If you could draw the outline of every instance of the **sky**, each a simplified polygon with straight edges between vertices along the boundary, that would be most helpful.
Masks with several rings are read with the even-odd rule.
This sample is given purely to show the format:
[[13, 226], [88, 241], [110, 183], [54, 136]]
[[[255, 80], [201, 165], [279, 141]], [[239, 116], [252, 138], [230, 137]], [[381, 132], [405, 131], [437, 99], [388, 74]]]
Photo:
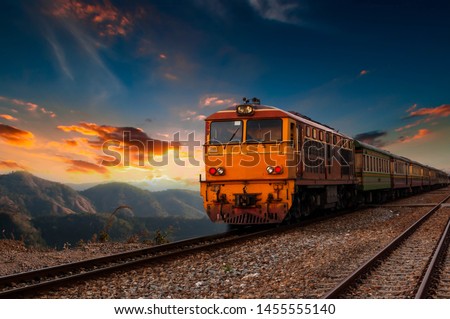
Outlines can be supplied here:
[[[25, 1], [5, 0], [0, 3], [0, 174], [23, 169], [43, 178], [65, 183], [97, 183], [112, 181], [140, 183], [154, 189], [175, 188], [198, 189], [198, 176], [203, 170], [202, 155], [204, 117], [239, 102], [245, 97], [258, 97], [264, 104], [299, 112], [357, 138], [392, 152], [450, 172], [450, 18], [450, 2], [429, 0], [388, 1], [362, 0], [182, 0], [141, 1], [33, 0]], [[194, 145], [191, 151], [178, 145]]]

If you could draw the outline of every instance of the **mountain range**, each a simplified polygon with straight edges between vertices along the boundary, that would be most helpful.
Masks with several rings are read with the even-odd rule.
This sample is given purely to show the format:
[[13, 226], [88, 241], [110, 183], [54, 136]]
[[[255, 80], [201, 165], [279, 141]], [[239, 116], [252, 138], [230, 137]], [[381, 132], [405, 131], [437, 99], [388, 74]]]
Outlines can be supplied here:
[[[209, 223], [204, 214], [202, 200], [198, 192], [175, 189], [155, 192], [151, 192], [128, 184], [115, 182], [97, 185], [82, 191], [77, 191], [66, 185], [37, 177], [27, 172], [20, 171], [0, 176], [0, 230], [5, 238], [22, 238], [29, 243], [48, 243], [45, 237], [47, 233], [52, 233], [52, 243], [57, 242], [56, 237], [65, 235], [63, 228], [74, 227], [75, 221], [82, 227], [93, 227], [89, 234], [77, 228], [71, 238], [75, 240], [77, 231], [84, 234], [80, 239], [86, 240], [89, 236], [103, 228], [111, 222], [112, 214], [118, 207], [127, 206], [131, 209], [124, 209], [114, 218], [124, 225], [121, 229], [117, 229], [118, 237], [132, 236], [133, 231], [143, 231], [142, 227], [138, 227], [138, 220], [147, 225], [142, 219], [152, 220], [152, 225], [169, 224], [168, 220], [176, 220], [177, 225], [196, 220]], [[145, 231], [150, 232], [154, 230], [147, 227]], [[164, 224], [160, 221], [167, 218]]]

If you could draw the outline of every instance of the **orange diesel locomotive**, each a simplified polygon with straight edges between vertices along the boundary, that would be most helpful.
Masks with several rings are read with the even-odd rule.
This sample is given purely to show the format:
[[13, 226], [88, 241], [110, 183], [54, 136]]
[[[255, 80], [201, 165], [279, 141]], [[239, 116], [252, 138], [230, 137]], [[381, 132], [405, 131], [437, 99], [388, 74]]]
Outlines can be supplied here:
[[256, 224], [277, 223], [307, 215], [319, 208], [343, 208], [362, 202], [380, 201], [424, 188], [447, 185], [450, 177], [446, 173], [355, 140], [327, 126], [295, 112], [288, 112], [271, 106], [261, 105], [259, 100], [255, 98], [251, 101], [245, 99], [243, 104], [231, 107], [217, 112], [206, 118], [206, 136], [204, 148], [204, 155], [206, 174], [205, 180], [200, 179], [205, 211], [213, 222], [223, 222], [229, 224]]
[[[289, 212], [289, 218], [298, 218], [301, 214], [307, 215], [316, 207], [336, 207], [356, 196], [355, 178], [353, 171], [353, 140], [329, 127], [314, 121], [297, 113], [287, 112], [274, 107], [262, 105], [254, 98], [250, 104], [248, 100], [243, 104], [217, 112], [206, 118], [206, 142], [204, 148], [206, 172], [206, 180], [201, 181], [201, 194], [204, 199], [205, 210], [212, 221], [233, 224], [248, 224], [279, 223], [286, 219]], [[308, 148], [307, 153], [301, 151]]]

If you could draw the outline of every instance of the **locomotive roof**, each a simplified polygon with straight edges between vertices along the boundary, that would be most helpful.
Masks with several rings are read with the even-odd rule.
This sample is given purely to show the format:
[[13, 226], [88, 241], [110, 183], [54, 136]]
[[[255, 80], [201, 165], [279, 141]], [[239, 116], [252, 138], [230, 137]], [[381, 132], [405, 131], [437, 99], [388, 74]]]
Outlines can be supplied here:
[[[353, 138], [349, 136], [338, 131], [331, 127], [316, 121], [297, 112], [291, 111], [286, 111], [279, 108], [273, 106], [254, 104], [249, 104], [254, 108], [255, 114], [251, 116], [242, 116], [236, 114], [236, 106], [231, 106], [210, 115], [204, 120], [215, 120], [236, 119], [240, 119], [242, 118], [247, 119], [267, 117], [288, 117], [294, 119], [298, 121], [322, 130], [353, 140]], [[265, 113], [264, 116], [261, 116], [261, 111]]]

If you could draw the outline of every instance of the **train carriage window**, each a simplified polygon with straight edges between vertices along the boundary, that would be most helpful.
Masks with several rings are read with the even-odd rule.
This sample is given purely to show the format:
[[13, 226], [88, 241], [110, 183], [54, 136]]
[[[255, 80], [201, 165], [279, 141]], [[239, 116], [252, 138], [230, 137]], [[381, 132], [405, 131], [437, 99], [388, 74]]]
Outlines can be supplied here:
[[260, 119], [256, 120], [247, 120], [247, 127], [246, 142], [271, 142], [282, 141], [282, 119]]
[[330, 143], [331, 139], [331, 134], [330, 133], [326, 133], [326, 143]]
[[313, 139], [317, 139], [317, 131], [314, 127], [312, 131], [313, 133]]
[[333, 135], [333, 144], [336, 145], [337, 143], [337, 136], [335, 135]]
[[311, 136], [311, 127], [307, 126], [306, 129], [306, 136], [309, 137]]
[[210, 133], [210, 143], [213, 144], [236, 143], [242, 142], [242, 133], [243, 131], [242, 126], [242, 121], [238, 120], [234, 121], [223, 121], [211, 122]]
[[323, 131], [319, 131], [319, 140], [322, 141], [323, 141], [324, 137], [324, 132]]

